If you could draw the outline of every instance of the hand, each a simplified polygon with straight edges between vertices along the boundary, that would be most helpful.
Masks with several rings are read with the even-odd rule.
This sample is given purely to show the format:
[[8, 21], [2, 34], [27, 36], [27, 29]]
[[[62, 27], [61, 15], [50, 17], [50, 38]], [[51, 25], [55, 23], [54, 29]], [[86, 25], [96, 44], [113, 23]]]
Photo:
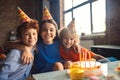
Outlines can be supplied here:
[[72, 66], [73, 62], [71, 61], [66, 61], [64, 64], [64, 68], [67, 69], [71, 68], [70, 67], [71, 64]]
[[73, 48], [75, 52], [76, 53], [80, 53], [81, 50], [81, 46], [79, 44], [75, 44], [74, 43]]
[[23, 53], [21, 57], [21, 60], [23, 64], [27, 64], [31, 63], [34, 59], [33, 55], [32, 54], [30, 49], [26, 46], [25, 47], [23, 51]]

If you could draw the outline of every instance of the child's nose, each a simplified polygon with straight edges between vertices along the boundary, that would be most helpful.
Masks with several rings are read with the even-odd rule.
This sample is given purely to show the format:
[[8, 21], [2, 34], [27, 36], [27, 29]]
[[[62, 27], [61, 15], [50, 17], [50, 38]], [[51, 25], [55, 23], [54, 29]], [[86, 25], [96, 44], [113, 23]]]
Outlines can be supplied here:
[[31, 34], [30, 37], [31, 38], [33, 38], [35, 36]]
[[69, 39], [66, 41], [70, 42], [72, 40]]
[[47, 33], [50, 33], [50, 30], [47, 30]]

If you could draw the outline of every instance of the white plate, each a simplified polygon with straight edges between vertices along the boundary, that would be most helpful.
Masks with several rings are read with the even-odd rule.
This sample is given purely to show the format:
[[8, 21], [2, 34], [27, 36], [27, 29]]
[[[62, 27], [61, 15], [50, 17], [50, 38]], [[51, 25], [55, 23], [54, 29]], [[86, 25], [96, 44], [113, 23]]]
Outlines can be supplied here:
[[100, 67], [101, 65], [101, 63], [100, 62], [92, 61], [82, 61], [78, 63], [83, 67], [87, 68], [96, 67]]

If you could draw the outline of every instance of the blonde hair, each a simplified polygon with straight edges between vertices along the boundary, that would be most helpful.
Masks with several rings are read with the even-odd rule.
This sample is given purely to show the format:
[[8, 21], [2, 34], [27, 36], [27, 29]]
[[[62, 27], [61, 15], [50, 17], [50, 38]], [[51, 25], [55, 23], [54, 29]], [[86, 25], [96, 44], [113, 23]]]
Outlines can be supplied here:
[[79, 37], [76, 32], [76, 31], [72, 29], [67, 27], [68, 28], [64, 28], [60, 31], [59, 35], [61, 42], [63, 38], [66, 37], [66, 36], [71, 37], [75, 40], [75, 43], [79, 43], [80, 42]]

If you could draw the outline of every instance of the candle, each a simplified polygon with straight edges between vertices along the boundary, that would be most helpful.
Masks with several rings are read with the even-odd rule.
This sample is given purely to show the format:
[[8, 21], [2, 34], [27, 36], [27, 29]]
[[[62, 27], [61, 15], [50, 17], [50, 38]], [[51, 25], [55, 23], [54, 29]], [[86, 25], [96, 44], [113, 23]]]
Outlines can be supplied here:
[[89, 51], [88, 53], [88, 58], [89, 56], [88, 60], [89, 60], [90, 69], [92, 69], [91, 64], [90, 60], [91, 62], [91, 55]]
[[90, 52], [88, 52], [89, 58], [89, 60], [91, 60], [91, 56]]
[[87, 53], [85, 51], [84, 55], [85, 67], [86, 69], [86, 61]]
[[81, 58], [82, 54], [81, 52], [79, 55], [80, 60], [79, 58], [80, 62], [80, 69], [81, 67], [81, 62], [82, 56]]
[[81, 54], [83, 53], [80, 53], [79, 56], [79, 60], [81, 63]]

